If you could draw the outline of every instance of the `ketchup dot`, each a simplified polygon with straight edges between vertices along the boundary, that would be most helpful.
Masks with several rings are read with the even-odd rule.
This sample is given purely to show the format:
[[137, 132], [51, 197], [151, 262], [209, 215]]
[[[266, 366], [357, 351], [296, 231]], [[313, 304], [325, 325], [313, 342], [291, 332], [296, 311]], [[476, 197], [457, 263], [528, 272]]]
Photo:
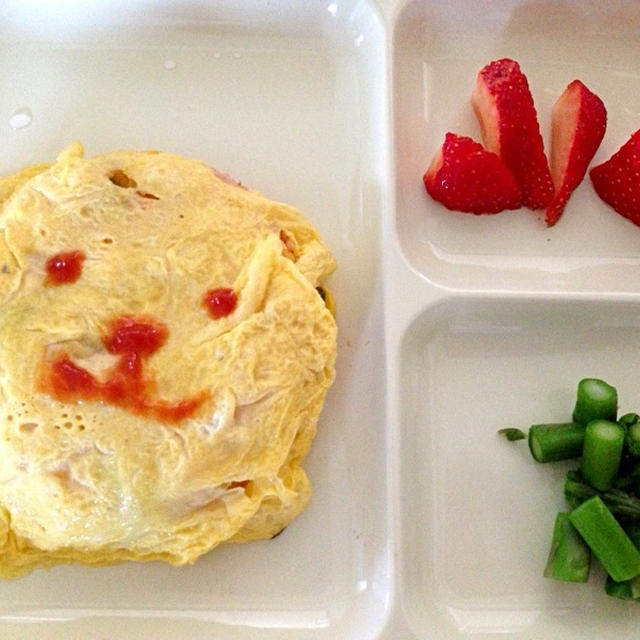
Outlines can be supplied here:
[[226, 316], [233, 312], [237, 305], [237, 297], [234, 291], [229, 288], [215, 288], [206, 292], [203, 300], [203, 304], [213, 318], [216, 319]]
[[158, 350], [165, 342], [168, 336], [168, 328], [161, 323], [131, 316], [122, 316], [111, 322], [108, 333], [103, 339], [103, 344], [111, 354], [136, 354], [140, 356], [148, 356]]
[[81, 251], [73, 251], [56, 254], [47, 260], [45, 266], [47, 276], [44, 284], [52, 286], [75, 282], [81, 276], [83, 263], [85, 259], [85, 254]]

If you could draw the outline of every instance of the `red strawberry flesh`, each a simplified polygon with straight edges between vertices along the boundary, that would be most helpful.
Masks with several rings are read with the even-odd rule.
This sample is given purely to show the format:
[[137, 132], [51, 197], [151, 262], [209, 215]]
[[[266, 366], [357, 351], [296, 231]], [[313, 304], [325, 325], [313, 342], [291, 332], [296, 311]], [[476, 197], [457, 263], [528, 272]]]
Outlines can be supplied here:
[[560, 217], [570, 196], [584, 178], [589, 164], [596, 152], [605, 134], [607, 119], [606, 109], [601, 99], [593, 93], [579, 80], [574, 80], [567, 87], [553, 107], [552, 116], [551, 172], [555, 190], [554, 198], [546, 209], [546, 222], [548, 226], [554, 225]]
[[600, 198], [620, 214], [640, 227], [640, 130], [638, 130], [630, 138], [613, 156], [603, 163], [592, 168], [589, 173], [593, 186]]
[[431, 197], [449, 209], [476, 214], [492, 214], [507, 209], [515, 209], [521, 206], [521, 194], [519, 186], [509, 170], [497, 155], [485, 149], [481, 145], [470, 138], [447, 132], [443, 145], [433, 159], [423, 178], [426, 190]]
[[550, 203], [554, 193], [553, 184], [545, 153], [534, 104], [526, 76], [522, 72], [518, 63], [506, 58], [491, 62], [479, 71], [472, 97], [472, 103], [481, 126], [483, 142], [487, 149], [497, 154], [512, 172], [522, 190], [523, 205], [532, 209], [543, 209]]

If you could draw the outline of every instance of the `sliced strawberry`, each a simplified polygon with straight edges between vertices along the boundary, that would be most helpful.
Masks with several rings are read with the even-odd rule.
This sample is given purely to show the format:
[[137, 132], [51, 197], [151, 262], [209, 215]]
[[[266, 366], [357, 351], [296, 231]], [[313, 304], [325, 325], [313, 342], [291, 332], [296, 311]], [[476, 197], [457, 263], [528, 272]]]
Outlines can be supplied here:
[[516, 62], [510, 59], [501, 59], [492, 62], [479, 71], [472, 97], [472, 103], [481, 126], [484, 145], [499, 156], [513, 173], [521, 188], [524, 206], [533, 209], [545, 208], [550, 202], [554, 193], [553, 185], [544, 149], [536, 112], [527, 79]]
[[459, 136], [453, 133], [447, 133], [443, 145], [432, 161], [423, 178], [426, 189], [430, 196], [450, 209], [475, 214], [496, 213], [506, 209], [514, 209], [521, 206], [521, 191], [513, 175], [497, 155], [485, 149], [471, 138]]
[[631, 137], [610, 159], [590, 170], [590, 177], [598, 196], [620, 214], [640, 226], [640, 130], [637, 130]]
[[582, 181], [589, 165], [605, 134], [607, 119], [606, 109], [601, 99], [593, 93], [578, 79], [570, 83], [554, 105], [552, 116], [551, 172], [556, 194], [546, 210], [546, 224], [551, 227], [558, 221], [571, 194]]

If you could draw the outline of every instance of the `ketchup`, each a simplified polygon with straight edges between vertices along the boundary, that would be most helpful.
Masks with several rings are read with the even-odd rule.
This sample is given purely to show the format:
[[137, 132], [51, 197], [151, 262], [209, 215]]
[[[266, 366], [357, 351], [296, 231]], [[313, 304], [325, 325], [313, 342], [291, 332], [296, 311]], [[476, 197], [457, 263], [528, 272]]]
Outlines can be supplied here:
[[237, 304], [237, 297], [233, 289], [227, 288], [216, 288], [207, 291], [203, 299], [203, 305], [211, 316], [216, 319], [226, 316], [233, 312]]
[[45, 267], [47, 275], [45, 279], [45, 285], [50, 286], [55, 286], [75, 282], [81, 276], [83, 263], [85, 259], [85, 254], [81, 251], [72, 251], [57, 254], [53, 256], [46, 261]]
[[159, 349], [165, 343], [168, 336], [168, 328], [163, 324], [151, 321], [144, 321], [128, 316], [123, 316], [112, 321], [108, 333], [104, 336], [102, 341], [105, 347], [110, 353], [118, 355], [136, 354], [140, 356], [149, 356]]
[[66, 353], [62, 353], [52, 362], [46, 363], [42, 380], [42, 389], [59, 401], [101, 400], [126, 409], [138, 414], [155, 418], [164, 422], [178, 422], [194, 413], [205, 399], [205, 393], [179, 401], [169, 401], [153, 397], [155, 382], [152, 377], [144, 374], [144, 360], [158, 350], [168, 339], [168, 328], [164, 324], [145, 318], [123, 316], [112, 321], [102, 341], [108, 352], [120, 357], [103, 382], [99, 381], [88, 371], [72, 362]]

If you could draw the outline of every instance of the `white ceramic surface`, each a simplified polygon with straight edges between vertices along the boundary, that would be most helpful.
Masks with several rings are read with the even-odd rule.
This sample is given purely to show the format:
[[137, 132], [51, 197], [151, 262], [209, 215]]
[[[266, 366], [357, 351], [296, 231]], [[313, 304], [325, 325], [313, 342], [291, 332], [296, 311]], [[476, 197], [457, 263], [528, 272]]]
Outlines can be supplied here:
[[308, 510], [276, 540], [221, 548], [187, 569], [135, 564], [97, 570], [66, 566], [0, 585], [0, 637], [4, 639], [178, 640], [256, 639], [417, 640], [515, 638], [634, 638], [640, 609], [604, 596], [597, 571], [588, 586], [557, 584], [542, 578], [551, 524], [562, 503], [562, 475], [568, 464], [542, 468], [531, 461], [522, 443], [506, 443], [494, 434], [501, 427], [564, 419], [578, 378], [599, 375], [617, 386], [628, 410], [640, 406], [634, 372], [640, 356], [640, 231], [599, 202], [587, 181], [577, 190], [558, 225], [550, 230], [529, 210], [477, 217], [447, 211], [426, 196], [420, 178], [447, 131], [480, 136], [469, 102], [476, 71], [489, 60], [506, 56], [518, 59], [530, 81], [547, 147], [551, 105], [567, 83], [578, 76], [605, 100], [610, 126], [595, 161], [606, 159], [640, 124], [640, 73], [636, 56], [640, 4], [631, 1], [459, 0], [245, 0], [87, 0], [9, 0], [0, 6], [0, 173], [53, 157], [70, 139], [81, 139], [90, 155], [119, 147], [159, 148], [202, 158], [272, 197], [292, 203], [309, 215], [334, 251], [340, 266], [330, 283], [338, 301], [339, 367], [307, 466], [315, 491]]

